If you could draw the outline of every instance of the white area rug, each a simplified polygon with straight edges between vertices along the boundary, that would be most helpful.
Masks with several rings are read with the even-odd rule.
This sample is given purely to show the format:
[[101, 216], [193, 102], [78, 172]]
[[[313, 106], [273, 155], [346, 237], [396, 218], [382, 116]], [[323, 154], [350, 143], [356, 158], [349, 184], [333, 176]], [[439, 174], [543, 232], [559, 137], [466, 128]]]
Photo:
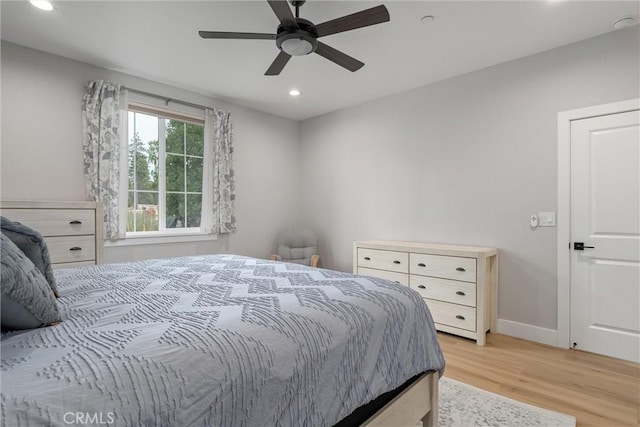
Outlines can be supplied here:
[[476, 388], [458, 381], [443, 377], [439, 384], [439, 427], [474, 427], [478, 426], [505, 427], [521, 427], [538, 426], [543, 427], [560, 426], [575, 427], [576, 423], [575, 417], [537, 407]]

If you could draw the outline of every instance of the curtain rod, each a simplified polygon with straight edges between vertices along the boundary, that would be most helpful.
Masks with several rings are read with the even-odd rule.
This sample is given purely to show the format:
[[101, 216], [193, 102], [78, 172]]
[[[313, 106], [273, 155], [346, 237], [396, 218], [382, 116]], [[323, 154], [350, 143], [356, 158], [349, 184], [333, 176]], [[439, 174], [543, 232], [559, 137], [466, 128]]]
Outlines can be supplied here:
[[214, 109], [211, 107], [205, 106], [185, 101], [183, 101], [167, 97], [162, 96], [152, 93], [130, 88], [123, 86], [125, 90], [143, 95], [153, 97], [159, 99], [164, 100], [167, 107], [170, 102], [177, 103], [187, 106], [204, 110], [209, 109]]

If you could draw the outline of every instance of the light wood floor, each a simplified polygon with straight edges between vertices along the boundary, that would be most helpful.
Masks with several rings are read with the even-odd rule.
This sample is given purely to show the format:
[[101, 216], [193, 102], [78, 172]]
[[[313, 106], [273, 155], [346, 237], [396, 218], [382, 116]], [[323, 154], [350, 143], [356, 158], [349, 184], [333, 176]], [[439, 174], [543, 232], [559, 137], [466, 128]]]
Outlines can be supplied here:
[[611, 358], [574, 350], [565, 350], [502, 335], [489, 334], [487, 345], [483, 347], [477, 346], [475, 342], [439, 332], [439, 339], [446, 361], [445, 376], [526, 403], [575, 416], [577, 420], [577, 426], [640, 426], [640, 365]]

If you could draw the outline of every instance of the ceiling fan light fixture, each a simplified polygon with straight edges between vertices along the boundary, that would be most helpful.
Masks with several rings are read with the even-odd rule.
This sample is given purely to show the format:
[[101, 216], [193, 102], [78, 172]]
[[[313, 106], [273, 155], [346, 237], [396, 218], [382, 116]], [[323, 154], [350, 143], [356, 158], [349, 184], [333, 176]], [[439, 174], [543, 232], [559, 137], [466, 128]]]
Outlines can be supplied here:
[[290, 55], [295, 56], [301, 56], [309, 54], [313, 51], [313, 45], [308, 41], [301, 38], [292, 38], [283, 41], [280, 47], [283, 51]]
[[286, 31], [279, 33], [275, 43], [279, 49], [292, 56], [301, 56], [309, 54], [315, 51], [317, 47], [317, 41], [315, 36], [309, 32], [301, 29], [294, 31]]

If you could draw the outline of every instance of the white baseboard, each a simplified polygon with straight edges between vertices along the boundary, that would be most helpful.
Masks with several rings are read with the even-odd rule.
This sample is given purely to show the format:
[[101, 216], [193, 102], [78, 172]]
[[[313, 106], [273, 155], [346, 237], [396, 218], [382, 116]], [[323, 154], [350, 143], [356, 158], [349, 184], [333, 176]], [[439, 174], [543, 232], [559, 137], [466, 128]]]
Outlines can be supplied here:
[[548, 345], [554, 346], [558, 346], [558, 330], [549, 329], [503, 319], [498, 319], [497, 324], [497, 331], [498, 333], [515, 337]]

